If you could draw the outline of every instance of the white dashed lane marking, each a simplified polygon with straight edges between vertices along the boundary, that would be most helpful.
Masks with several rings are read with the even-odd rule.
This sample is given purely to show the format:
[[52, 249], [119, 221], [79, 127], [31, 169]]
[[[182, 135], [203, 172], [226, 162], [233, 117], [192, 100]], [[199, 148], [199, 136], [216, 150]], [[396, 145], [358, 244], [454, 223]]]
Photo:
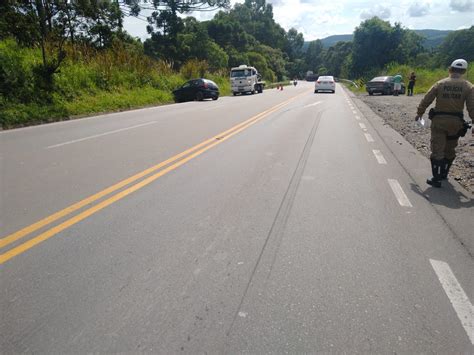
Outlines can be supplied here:
[[364, 123], [359, 123], [360, 128], [364, 130], [366, 130], [367, 129]]
[[368, 142], [374, 142], [374, 140], [372, 136], [370, 136], [372, 135], [368, 133], [364, 133], [365, 137]]
[[357, 115], [355, 115], [356, 120], [360, 120], [360, 117]]
[[373, 152], [379, 164], [387, 164], [387, 162], [382, 154], [379, 150], [373, 150]]
[[125, 131], [157, 123], [157, 121], [153, 121], [146, 123], [132, 126], [124, 128], [106, 132], [103, 133], [90, 136], [79, 139], [69, 141], [49, 146], [46, 149], [56, 148], [62, 146], [75, 143], [81, 142], [87, 140], [96, 138]]
[[474, 308], [449, 266], [446, 262], [430, 259], [430, 262], [440, 282], [465, 330], [472, 344], [474, 345]]
[[388, 179], [389, 184], [398, 201], [401, 206], [406, 207], [413, 207], [410, 201], [404, 192], [401, 186], [397, 180], [393, 179]]

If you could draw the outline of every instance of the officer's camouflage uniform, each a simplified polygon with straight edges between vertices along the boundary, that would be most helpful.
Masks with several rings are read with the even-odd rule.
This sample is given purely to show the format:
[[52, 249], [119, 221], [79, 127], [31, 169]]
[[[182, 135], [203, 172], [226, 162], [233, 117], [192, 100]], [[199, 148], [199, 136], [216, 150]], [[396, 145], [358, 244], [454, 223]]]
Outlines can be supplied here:
[[[468, 81], [464, 79], [458, 74], [452, 74], [447, 78], [439, 81], [435, 83], [419, 104], [417, 111], [418, 116], [422, 116], [430, 104], [436, 99], [435, 112], [452, 113], [463, 113], [465, 103], [471, 118], [474, 118], [474, 86]], [[455, 137], [463, 127], [463, 120], [453, 115], [439, 114], [432, 119], [431, 130], [431, 159], [434, 177], [438, 176], [442, 179], [446, 179], [450, 167], [455, 157], [455, 147], [457, 146], [459, 137]]]

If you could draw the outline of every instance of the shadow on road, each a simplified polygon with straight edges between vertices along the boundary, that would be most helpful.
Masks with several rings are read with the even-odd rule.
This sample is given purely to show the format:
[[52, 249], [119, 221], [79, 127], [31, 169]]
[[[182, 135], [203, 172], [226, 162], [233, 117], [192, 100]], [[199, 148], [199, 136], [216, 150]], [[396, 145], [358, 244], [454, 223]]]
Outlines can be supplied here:
[[434, 188], [429, 186], [423, 191], [417, 184], [411, 183], [411, 189], [416, 193], [422, 196], [429, 201], [434, 204], [444, 206], [452, 209], [469, 208], [474, 207], [474, 199], [455, 189], [453, 185], [448, 181], [443, 181], [443, 185], [442, 188]]

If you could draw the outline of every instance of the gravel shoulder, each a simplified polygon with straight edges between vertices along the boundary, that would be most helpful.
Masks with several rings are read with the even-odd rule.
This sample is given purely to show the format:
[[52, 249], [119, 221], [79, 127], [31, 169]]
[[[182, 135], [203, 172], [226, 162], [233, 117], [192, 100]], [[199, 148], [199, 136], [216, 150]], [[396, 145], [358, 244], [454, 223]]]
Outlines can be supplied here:
[[[367, 94], [356, 94], [356, 97], [361, 100], [371, 108], [371, 110], [383, 119], [384, 123], [389, 125], [404, 137], [408, 142], [425, 156], [429, 159], [430, 153], [430, 129], [415, 127], [414, 120], [418, 105], [424, 95], [417, 95], [410, 97], [405, 95], [395, 96], [386, 96], [378, 95], [370, 96]], [[457, 180], [469, 193], [474, 193], [474, 138], [470, 130], [465, 137], [460, 138], [456, 152], [457, 156], [450, 171], [450, 179]], [[469, 120], [469, 115], [465, 111], [465, 119]], [[422, 117], [427, 119], [427, 113]], [[431, 174], [427, 171], [427, 177]]]

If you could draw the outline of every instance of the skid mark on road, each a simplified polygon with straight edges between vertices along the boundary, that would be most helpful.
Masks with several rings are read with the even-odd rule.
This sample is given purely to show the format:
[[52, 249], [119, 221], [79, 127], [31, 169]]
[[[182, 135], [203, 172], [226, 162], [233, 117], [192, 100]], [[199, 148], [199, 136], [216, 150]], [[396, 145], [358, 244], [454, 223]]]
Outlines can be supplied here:
[[442, 261], [434, 260], [430, 259], [430, 262], [441, 284], [465, 330], [472, 344], [474, 345], [474, 308], [455, 276], [448, 264]]
[[292, 101], [307, 93], [301, 93], [246, 120], [217, 135], [206, 140], [164, 161], [114, 185], [49, 216], [5, 237], [0, 239], [0, 249], [13, 243], [54, 222], [98, 201], [106, 196], [110, 196], [98, 203], [89, 207], [78, 214], [47, 230], [19, 245], [7, 251], [0, 255], [0, 265], [32, 248], [105, 208], [153, 182], [161, 177], [185, 164], [189, 161], [245, 130], [286, 106]]
[[[263, 245], [245, 289], [242, 295], [241, 300], [236, 310], [231, 324], [227, 332], [227, 336], [231, 333], [237, 318], [241, 311], [243, 303], [249, 292], [251, 285], [259, 283], [255, 281], [257, 278], [257, 271], [260, 271], [258, 280], [265, 282], [271, 274], [282, 239], [284, 230], [286, 225], [306, 166], [323, 111], [318, 113], [311, 131], [301, 154], [295, 170], [293, 174], [268, 234]], [[264, 266], [264, 259], [269, 265]]]

